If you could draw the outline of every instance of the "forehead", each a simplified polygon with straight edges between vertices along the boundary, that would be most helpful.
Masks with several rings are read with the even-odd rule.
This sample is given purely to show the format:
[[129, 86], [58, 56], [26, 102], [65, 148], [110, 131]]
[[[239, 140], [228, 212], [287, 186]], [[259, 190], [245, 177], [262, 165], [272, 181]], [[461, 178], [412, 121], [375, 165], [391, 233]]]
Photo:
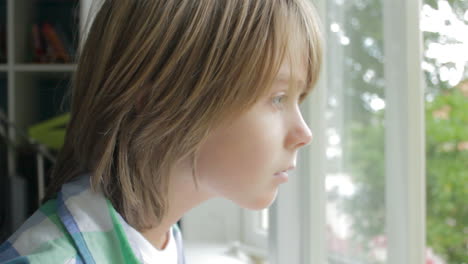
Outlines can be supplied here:
[[278, 80], [288, 80], [291, 78], [304, 81], [307, 74], [306, 69], [304, 65], [296, 65], [292, 67], [289, 63], [286, 62], [281, 65], [276, 78]]
[[306, 78], [307, 74], [305, 64], [297, 64], [292, 67], [288, 60], [285, 60], [281, 65], [275, 80], [276, 83], [286, 84], [286, 85], [291, 81], [294, 86], [303, 89], [301, 90], [305, 90], [306, 82]]

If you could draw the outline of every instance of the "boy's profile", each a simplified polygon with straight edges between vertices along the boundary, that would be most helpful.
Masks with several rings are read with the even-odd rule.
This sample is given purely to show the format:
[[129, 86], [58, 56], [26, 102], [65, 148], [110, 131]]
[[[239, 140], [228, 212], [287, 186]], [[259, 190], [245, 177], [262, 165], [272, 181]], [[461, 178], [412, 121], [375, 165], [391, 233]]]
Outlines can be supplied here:
[[71, 87], [71, 117], [64, 144], [59, 155], [43, 205], [25, 223], [17, 232], [0, 246], [0, 263], [184, 263], [181, 234], [175, 223], [189, 210], [214, 197], [226, 198], [244, 208], [258, 210], [268, 207], [275, 199], [279, 185], [287, 180], [287, 171], [294, 168], [298, 149], [311, 141], [312, 135], [299, 110], [299, 105], [316, 83], [321, 65], [321, 38], [316, 14], [309, 0], [103, 0], [80, 52]]

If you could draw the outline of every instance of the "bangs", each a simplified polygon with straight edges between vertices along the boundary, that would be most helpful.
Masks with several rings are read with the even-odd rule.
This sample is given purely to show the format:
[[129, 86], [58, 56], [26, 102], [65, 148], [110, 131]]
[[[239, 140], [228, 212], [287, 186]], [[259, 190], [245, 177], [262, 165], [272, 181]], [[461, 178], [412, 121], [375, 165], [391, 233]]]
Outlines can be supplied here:
[[[290, 89], [301, 89], [300, 103], [302, 102], [315, 86], [320, 73], [322, 56], [322, 38], [319, 26], [318, 17], [314, 7], [308, 0], [299, 0], [285, 1], [280, 1], [264, 2], [269, 4], [265, 10], [264, 23], [259, 23], [255, 26], [256, 34], [242, 40], [250, 39], [249, 43], [244, 46], [242, 54], [236, 55], [235, 59], [238, 65], [242, 65], [228, 85], [233, 92], [230, 100], [224, 104], [224, 112], [219, 114], [220, 118], [214, 124], [221, 123], [221, 119], [226, 120], [232, 120], [249, 109], [257, 101], [268, 94], [277, 78], [283, 63], [289, 63], [288, 85]], [[232, 65], [225, 69], [231, 76], [234, 71]]]
[[286, 21], [280, 21], [280, 25], [284, 25], [282, 28], [282, 32], [281, 36], [286, 48], [286, 52], [283, 57], [290, 66], [289, 72], [291, 73], [289, 81], [289, 88], [302, 90], [300, 100], [301, 103], [315, 86], [319, 77], [322, 63], [322, 36], [319, 23], [317, 19], [318, 15], [312, 5], [306, 1], [297, 1], [297, 6], [290, 6], [287, 15], [280, 18]]

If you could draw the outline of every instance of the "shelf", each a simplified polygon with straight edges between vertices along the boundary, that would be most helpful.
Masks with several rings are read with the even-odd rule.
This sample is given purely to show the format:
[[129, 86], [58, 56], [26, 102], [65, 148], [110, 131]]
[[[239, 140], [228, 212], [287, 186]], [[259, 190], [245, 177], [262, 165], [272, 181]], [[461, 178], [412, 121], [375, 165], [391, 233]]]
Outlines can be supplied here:
[[[83, 11], [83, 7], [89, 7], [94, 0], [0, 0], [0, 108], [5, 112], [10, 122], [25, 133], [32, 126], [68, 112], [70, 108], [70, 101], [69, 90], [72, 78], [77, 65], [73, 63], [75, 60], [82, 17], [87, 17], [87, 11]], [[36, 158], [26, 146], [24, 137], [20, 137], [18, 132], [14, 129], [9, 129], [8, 133], [15, 144], [8, 144], [0, 137], [0, 199], [5, 205], [5, 209], [8, 216], [5, 222], [0, 221], [0, 241], [10, 235], [37, 207], [38, 202]], [[47, 163], [43, 171], [47, 178], [50, 172]], [[4, 132], [0, 123], [0, 134]]]
[[[57, 1], [46, 1], [14, 0], [14, 14], [13, 14], [15, 25], [14, 38], [15, 42], [14, 51], [14, 63], [32, 63], [47, 60], [47, 61], [56, 60], [52, 57], [57, 56], [62, 59], [65, 58], [57, 53], [46, 52], [51, 48], [59, 47], [60, 50], [64, 50], [67, 55], [69, 61], [73, 61], [78, 43], [79, 21], [79, 0]], [[33, 34], [33, 28], [36, 29], [36, 34]], [[47, 30], [45, 24], [48, 24]], [[36, 45], [32, 43], [41, 43]]]
[[71, 72], [53, 72], [46, 75], [39, 72], [29, 71], [31, 72], [17, 72], [14, 74], [15, 78], [15, 118], [18, 126], [26, 130], [31, 126], [69, 111], [69, 103], [67, 100], [62, 106], [62, 102], [66, 96], [70, 83]]
[[[71, 72], [75, 71], [76, 67], [76, 64], [17, 64], [13, 67], [15, 71], [22, 72]], [[1, 71], [1, 66], [0, 69]]]

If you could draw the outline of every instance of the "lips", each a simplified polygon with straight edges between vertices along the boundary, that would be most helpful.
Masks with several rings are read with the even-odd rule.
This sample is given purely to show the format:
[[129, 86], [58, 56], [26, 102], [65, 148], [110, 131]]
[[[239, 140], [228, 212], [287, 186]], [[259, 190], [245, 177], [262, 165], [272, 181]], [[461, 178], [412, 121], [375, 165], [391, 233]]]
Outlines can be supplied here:
[[280, 183], [284, 183], [288, 181], [289, 177], [289, 176], [286, 171], [281, 171], [283, 172], [279, 172], [275, 174], [274, 173], [274, 178], [280, 182]]
[[288, 168], [284, 170], [278, 172], [273, 175], [275, 176], [273, 177], [278, 178], [285, 182], [288, 180], [289, 174], [288, 176], [288, 171], [292, 170], [296, 167], [293, 165]]
[[288, 171], [296, 169], [295, 168], [294, 164], [293, 166], [292, 164], [291, 166], [284, 170], [280, 171], [276, 173], [275, 174], [275, 175], [281, 173], [286, 173], [286, 175]]
[[287, 171], [280, 171], [282, 172], [278, 172], [273, 175], [277, 177], [282, 176], [288, 176], [288, 175]]

